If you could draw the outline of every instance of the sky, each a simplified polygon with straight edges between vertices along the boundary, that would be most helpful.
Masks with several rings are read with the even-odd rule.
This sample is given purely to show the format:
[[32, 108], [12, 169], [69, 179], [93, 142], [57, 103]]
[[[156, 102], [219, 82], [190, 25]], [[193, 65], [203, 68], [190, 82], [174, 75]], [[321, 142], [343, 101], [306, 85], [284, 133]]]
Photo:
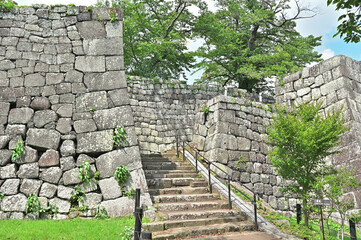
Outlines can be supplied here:
[[[338, 24], [337, 19], [343, 12], [337, 11], [336, 12], [334, 6], [327, 6], [327, 0], [298, 0], [302, 6], [311, 8], [315, 10], [316, 16], [312, 18], [298, 20], [296, 29], [304, 36], [312, 35], [317, 36], [322, 36], [322, 45], [316, 48], [317, 52], [322, 53], [322, 59], [327, 59], [336, 55], [345, 55], [359, 61], [361, 60], [361, 43], [356, 44], [350, 43], [346, 43], [337, 36], [333, 38]], [[86, 6], [95, 4], [97, 0], [17, 0], [18, 5], [45, 4], [51, 5], [60, 4], [67, 4], [84, 5]], [[189, 43], [188, 48], [191, 50], [195, 50], [201, 43], [201, 41], [194, 41]], [[199, 77], [200, 73], [191, 76], [189, 72], [186, 74], [191, 81], [195, 78]], [[211, 0], [207, 0], [211, 10], [215, 9], [214, 2]]]

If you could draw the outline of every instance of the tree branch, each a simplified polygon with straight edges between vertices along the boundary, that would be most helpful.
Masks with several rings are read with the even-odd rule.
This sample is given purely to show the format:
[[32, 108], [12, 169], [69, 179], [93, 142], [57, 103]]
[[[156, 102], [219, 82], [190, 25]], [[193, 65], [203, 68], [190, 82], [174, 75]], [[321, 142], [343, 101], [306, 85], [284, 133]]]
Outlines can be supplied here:
[[[171, 23], [166, 30], [166, 32], [164, 38], [167, 38], [175, 23], [179, 18], [187, 6], [187, 4], [186, 3], [180, 3], [176, 10], [177, 13], [178, 12], [178, 14], [172, 21]], [[178, 11], [179, 9], [182, 4], [184, 4], [182, 8], [179, 12]]]

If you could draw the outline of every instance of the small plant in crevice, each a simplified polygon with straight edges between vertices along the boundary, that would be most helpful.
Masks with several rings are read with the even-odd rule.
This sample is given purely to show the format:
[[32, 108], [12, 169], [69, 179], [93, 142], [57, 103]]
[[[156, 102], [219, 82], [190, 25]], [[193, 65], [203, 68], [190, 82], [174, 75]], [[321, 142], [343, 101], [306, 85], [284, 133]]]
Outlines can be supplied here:
[[107, 212], [107, 211], [104, 206], [99, 207], [101, 206], [99, 206], [96, 210], [96, 215], [94, 216], [98, 219], [105, 219], [109, 218], [109, 216]]
[[122, 126], [117, 126], [114, 130], [113, 142], [116, 147], [121, 147], [128, 143], [127, 138], [127, 133], [124, 127], [121, 125]]
[[110, 12], [110, 22], [112, 23], [118, 21], [118, 17], [116, 17], [116, 13], [114, 9], [113, 8]]
[[130, 172], [126, 166], [122, 165], [121, 165], [116, 168], [114, 175], [115, 180], [117, 181], [121, 189], [125, 187], [125, 184], [130, 174]]
[[82, 205], [83, 206], [79, 207], [79, 210], [82, 211], [86, 211], [90, 208], [86, 205]]
[[71, 200], [71, 206], [72, 208], [77, 207], [79, 206], [81, 202], [84, 202], [85, 193], [84, 192], [80, 187], [78, 185], [74, 187], [74, 192], [71, 193], [70, 202]]
[[95, 110], [93, 109], [95, 108], [91, 107], [90, 106], [89, 111], [92, 115], [93, 114]]
[[127, 240], [132, 239], [134, 232], [134, 228], [126, 226], [125, 225], [124, 232], [123, 232], [121, 237], [120, 240]]
[[208, 115], [209, 111], [209, 107], [208, 107], [204, 104], [203, 104], [200, 109], [200, 111], [205, 113], [205, 115]]
[[47, 208], [43, 208], [44, 212], [47, 212], [52, 215], [58, 213], [59, 208], [58, 207], [58, 206], [52, 203], [51, 202]]
[[136, 192], [134, 188], [132, 188], [128, 191], [124, 191], [123, 194], [125, 196], [129, 198], [133, 198], [131, 197], [135, 196]]
[[25, 210], [26, 213], [32, 213], [39, 214], [44, 211], [43, 210], [40, 204], [40, 202], [38, 198], [35, 194], [31, 193], [28, 198], [26, 203]]
[[17, 2], [10, 0], [1, 0], [0, 3], [0, 12], [9, 12], [15, 8], [18, 4]]
[[95, 177], [94, 176], [94, 174], [91, 168], [91, 166], [88, 160], [87, 159], [84, 163], [79, 166], [79, 172], [78, 177], [81, 181], [86, 183], [90, 182], [91, 178]]
[[1, 201], [4, 197], [4, 194], [0, 191], [0, 199]]
[[21, 157], [24, 152], [24, 141], [19, 141], [16, 145], [14, 149], [13, 148], [13, 153], [11, 157], [12, 162], [13, 161], [17, 161], [16, 160], [21, 158]]
[[237, 168], [236, 166], [237, 170], [240, 170], [241, 168], [241, 163], [243, 163], [245, 168], [249, 167], [246, 165], [247, 162], [243, 157], [242, 155], [239, 160], [237, 162]]

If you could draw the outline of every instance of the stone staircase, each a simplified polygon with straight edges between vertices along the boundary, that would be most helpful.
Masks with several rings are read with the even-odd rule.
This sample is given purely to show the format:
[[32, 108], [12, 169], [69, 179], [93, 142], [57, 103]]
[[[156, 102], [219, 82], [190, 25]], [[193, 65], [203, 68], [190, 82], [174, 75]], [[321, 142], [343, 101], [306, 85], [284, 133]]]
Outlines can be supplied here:
[[228, 210], [228, 202], [222, 198], [220, 194], [213, 189], [213, 194], [209, 194], [207, 181], [202, 176], [197, 174], [193, 166], [188, 162], [176, 158], [176, 152], [172, 151], [161, 155], [143, 155], [142, 160], [143, 168], [145, 172], [150, 194], [154, 203], [154, 207], [157, 209], [158, 221], [144, 225], [144, 229], [153, 233], [153, 239], [162, 240], [179, 239], [198, 236], [202, 236], [234, 232], [249, 231], [254, 229], [254, 224], [248, 221], [245, 215], [234, 209]]

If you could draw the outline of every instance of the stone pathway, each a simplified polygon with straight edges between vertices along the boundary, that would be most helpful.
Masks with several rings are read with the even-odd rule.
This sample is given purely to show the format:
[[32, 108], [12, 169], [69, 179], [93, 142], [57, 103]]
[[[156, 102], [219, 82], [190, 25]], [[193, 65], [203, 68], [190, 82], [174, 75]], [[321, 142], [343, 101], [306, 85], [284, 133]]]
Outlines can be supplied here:
[[[197, 174], [189, 162], [184, 162], [176, 157], [176, 152], [171, 152], [160, 155], [146, 155], [142, 156], [142, 162], [147, 180], [149, 191], [154, 203], [160, 221], [143, 225], [146, 230], [153, 232], [153, 239], [163, 240], [172, 239], [183, 239], [192, 236], [204, 236], [200, 239], [244, 239], [255, 240], [259, 239], [268, 240], [278, 239], [268, 234], [256, 232], [252, 235], [241, 235], [247, 238], [241, 238], [239, 234], [254, 230], [254, 226], [253, 222], [247, 221], [246, 215], [234, 209], [228, 210], [228, 201], [224, 200], [218, 192], [209, 193], [206, 180], [202, 176]], [[227, 234], [220, 236], [213, 236], [216, 234]]]

